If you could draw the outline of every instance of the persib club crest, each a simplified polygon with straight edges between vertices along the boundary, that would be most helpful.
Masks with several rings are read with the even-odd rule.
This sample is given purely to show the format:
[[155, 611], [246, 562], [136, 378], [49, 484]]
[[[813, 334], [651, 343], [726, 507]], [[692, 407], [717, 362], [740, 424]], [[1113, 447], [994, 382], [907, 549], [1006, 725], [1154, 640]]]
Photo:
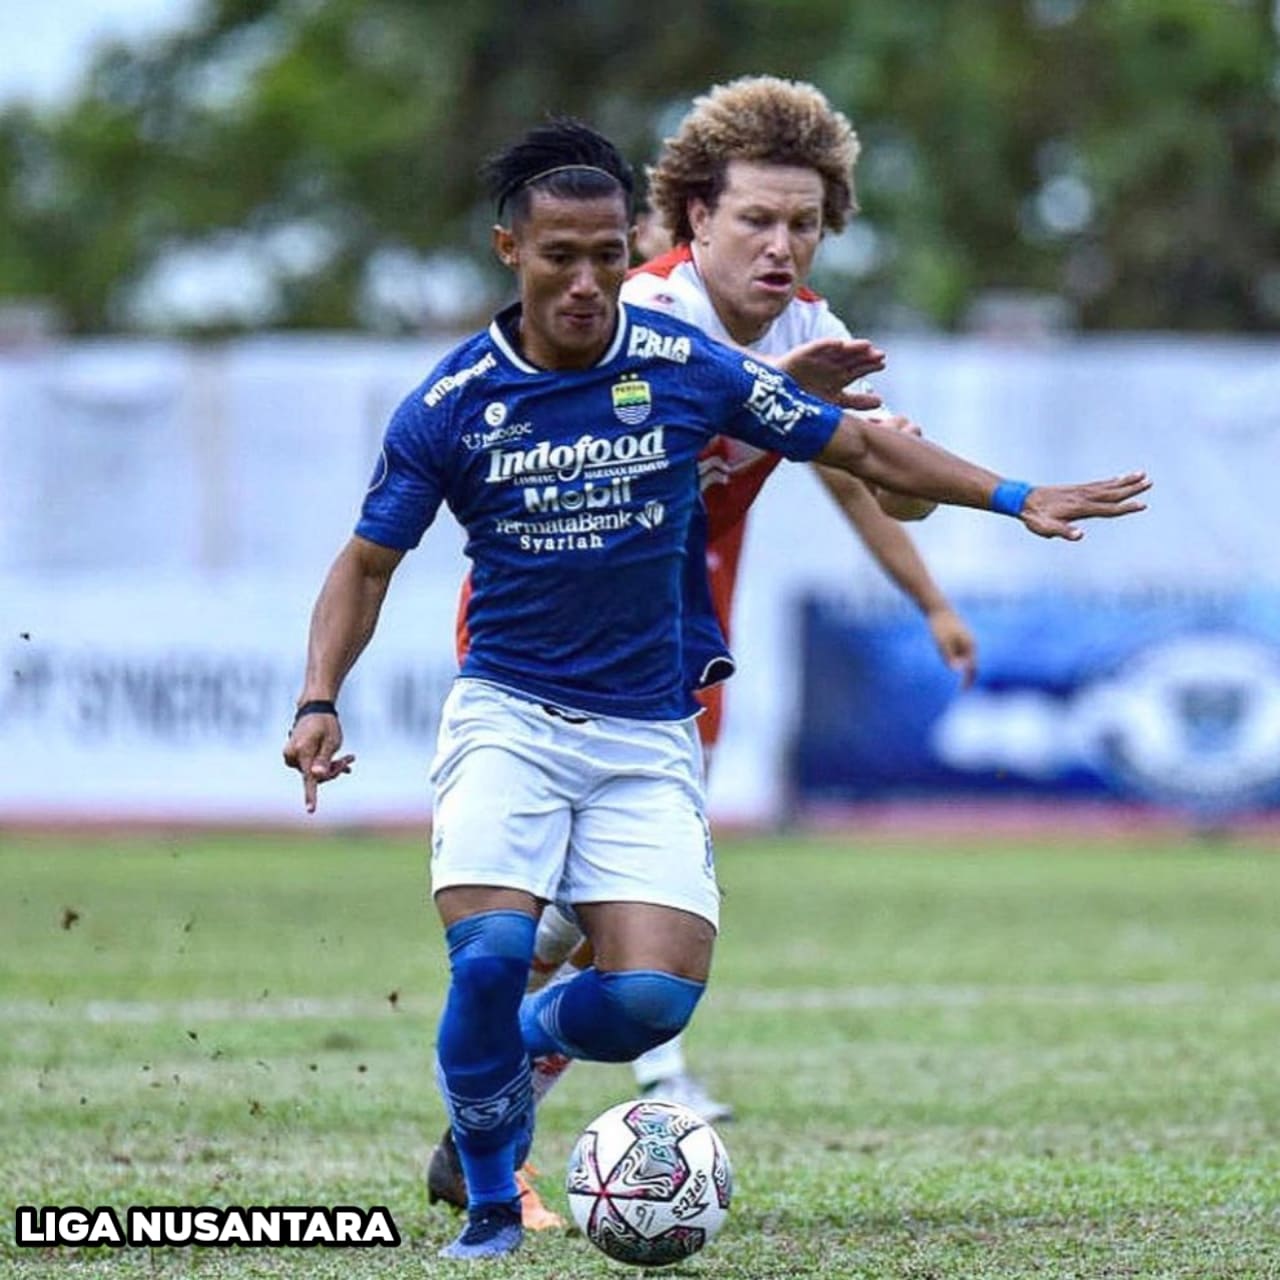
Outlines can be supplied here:
[[634, 426], [644, 422], [649, 417], [652, 407], [652, 399], [648, 382], [632, 378], [623, 380], [614, 384], [611, 389], [614, 412], [623, 423]]

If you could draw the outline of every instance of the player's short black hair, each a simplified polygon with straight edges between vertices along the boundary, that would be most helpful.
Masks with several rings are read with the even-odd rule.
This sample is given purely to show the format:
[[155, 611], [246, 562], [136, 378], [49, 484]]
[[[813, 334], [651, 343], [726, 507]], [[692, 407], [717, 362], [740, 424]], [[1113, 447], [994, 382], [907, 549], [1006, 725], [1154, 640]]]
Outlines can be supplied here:
[[500, 219], [506, 209], [515, 222], [528, 215], [532, 191], [539, 190], [563, 198], [594, 199], [621, 191], [630, 217], [635, 182], [632, 169], [609, 139], [579, 120], [569, 117], [552, 117], [544, 124], [533, 127], [521, 139], [487, 161], [481, 170]]

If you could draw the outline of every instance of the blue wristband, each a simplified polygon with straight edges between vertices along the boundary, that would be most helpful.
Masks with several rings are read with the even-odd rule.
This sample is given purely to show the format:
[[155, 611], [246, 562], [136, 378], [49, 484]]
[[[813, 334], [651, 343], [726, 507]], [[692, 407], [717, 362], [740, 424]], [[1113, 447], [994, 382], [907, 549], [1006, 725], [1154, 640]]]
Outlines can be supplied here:
[[1034, 486], [1024, 482], [1002, 479], [996, 487], [990, 499], [990, 509], [998, 513], [1016, 517], [1020, 516], [1028, 496]]

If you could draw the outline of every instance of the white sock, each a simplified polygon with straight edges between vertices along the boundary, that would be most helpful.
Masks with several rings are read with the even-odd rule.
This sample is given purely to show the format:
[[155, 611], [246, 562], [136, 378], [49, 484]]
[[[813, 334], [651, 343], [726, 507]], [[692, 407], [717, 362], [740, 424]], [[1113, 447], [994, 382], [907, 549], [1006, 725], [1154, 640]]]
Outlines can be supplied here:
[[642, 1089], [659, 1081], [686, 1073], [686, 1062], [681, 1042], [681, 1036], [677, 1035], [670, 1040], [643, 1054], [634, 1060], [633, 1067], [637, 1083]]
[[552, 902], [542, 912], [535, 935], [534, 952], [527, 987], [528, 992], [539, 991], [556, 975], [565, 961], [584, 936], [578, 924]]
[[[534, 1103], [538, 1107], [575, 1060], [555, 1052], [532, 1058], [532, 1087]], [[530, 982], [529, 991], [562, 984], [582, 972], [566, 958], [552, 973], [538, 975], [540, 979], [536, 987]]]
[[565, 1073], [575, 1060], [559, 1054], [547, 1054], [533, 1059], [531, 1080], [532, 1094], [535, 1107], [541, 1105], [546, 1096], [562, 1078]]

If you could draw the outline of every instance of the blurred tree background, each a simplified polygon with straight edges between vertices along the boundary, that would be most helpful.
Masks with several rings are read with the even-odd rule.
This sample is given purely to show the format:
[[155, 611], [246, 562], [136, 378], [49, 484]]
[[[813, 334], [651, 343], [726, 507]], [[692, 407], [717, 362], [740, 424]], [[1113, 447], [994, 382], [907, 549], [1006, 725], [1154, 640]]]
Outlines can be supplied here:
[[74, 100], [50, 110], [14, 105], [0, 114], [0, 300], [48, 299], [69, 331], [231, 332], [259, 327], [362, 328], [391, 333], [474, 324], [507, 288], [487, 252], [491, 213], [478, 192], [477, 163], [549, 111], [578, 114], [608, 132], [638, 165], [648, 161], [694, 97], [714, 82], [759, 71], [813, 81], [853, 119], [865, 144], [857, 180], [862, 216], [821, 251], [819, 284], [858, 329], [964, 328], [1001, 296], [1036, 299], [1070, 328], [1261, 331], [1280, 329], [1280, 7], [1267, 0], [658, 0], [642, 6], [609, 0], [206, 0], [186, 30], [146, 44], [102, 48]]

